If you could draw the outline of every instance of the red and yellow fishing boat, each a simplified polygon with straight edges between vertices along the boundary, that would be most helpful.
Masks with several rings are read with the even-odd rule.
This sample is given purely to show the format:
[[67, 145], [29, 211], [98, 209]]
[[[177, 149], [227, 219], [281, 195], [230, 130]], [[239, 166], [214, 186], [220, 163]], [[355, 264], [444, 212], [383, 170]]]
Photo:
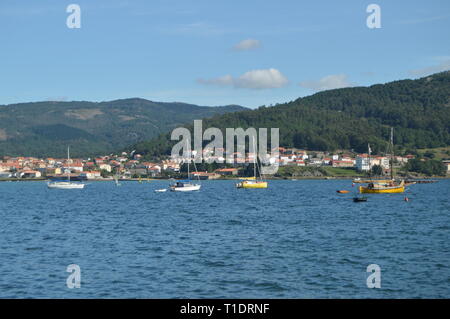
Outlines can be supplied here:
[[403, 193], [405, 190], [405, 184], [403, 180], [398, 183], [391, 181], [391, 183], [385, 184], [374, 183], [370, 183], [366, 186], [359, 186], [359, 192], [362, 193], [371, 193], [375, 194], [384, 193]]
[[[391, 133], [389, 146], [390, 150], [390, 169], [391, 179], [382, 181], [371, 180], [367, 186], [359, 186], [359, 192], [362, 193], [380, 194], [391, 193], [403, 193], [405, 190], [405, 181], [403, 180], [399, 181], [395, 181], [394, 177], [394, 173], [393, 160], [394, 156], [393, 133], [393, 128], [391, 128]], [[371, 151], [369, 145], [368, 149], [369, 161], [369, 168], [370, 166], [370, 155]]]

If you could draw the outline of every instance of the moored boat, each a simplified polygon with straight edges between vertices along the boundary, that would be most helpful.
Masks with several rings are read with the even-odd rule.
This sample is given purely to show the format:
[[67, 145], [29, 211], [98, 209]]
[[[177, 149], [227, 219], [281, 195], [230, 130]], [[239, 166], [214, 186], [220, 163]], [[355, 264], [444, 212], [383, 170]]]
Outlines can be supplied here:
[[237, 188], [244, 188], [253, 189], [262, 188], [266, 188], [268, 187], [268, 183], [264, 181], [246, 180], [242, 182], [241, 182], [236, 185]]
[[201, 186], [200, 184], [194, 184], [190, 180], [186, 181], [178, 181], [170, 186], [170, 190], [173, 191], [177, 192], [181, 192], [196, 191], [200, 190]]
[[364, 184], [369, 183], [388, 183], [392, 180], [386, 179], [362, 179], [358, 178], [351, 181], [354, 183]]
[[405, 185], [404, 181], [397, 183], [393, 181], [390, 182], [392, 183], [386, 184], [370, 183], [366, 186], [359, 186], [359, 192], [362, 193], [370, 193], [374, 194], [389, 193], [403, 193], [405, 190]]
[[[405, 180], [396, 181], [394, 178], [394, 171], [393, 162], [394, 156], [393, 133], [393, 128], [391, 128], [391, 133], [389, 146], [390, 150], [390, 162], [389, 160], [390, 168], [390, 180], [370, 180], [367, 186], [359, 186], [359, 192], [362, 193], [380, 194], [393, 193], [403, 193], [405, 190]], [[369, 145], [368, 149], [369, 161], [369, 168], [370, 166], [370, 155], [371, 151]]]
[[68, 157], [67, 160], [68, 170], [67, 177], [67, 181], [60, 181], [48, 182], [47, 185], [49, 189], [84, 189], [85, 184], [81, 183], [77, 183], [71, 182], [70, 171], [70, 149], [68, 146], [67, 153]]
[[[257, 154], [257, 149], [255, 139], [253, 138], [254, 151], [255, 157], [254, 155], [253, 172], [253, 176], [251, 177], [246, 178], [245, 180], [241, 182], [236, 184], [237, 189], [238, 188], [251, 189], [263, 189], [268, 188], [268, 182], [263, 180], [262, 178], [261, 171], [258, 166], [257, 159], [258, 155]], [[259, 174], [259, 178], [258, 180], [257, 169], [258, 168]]]
[[53, 189], [83, 189], [85, 185], [85, 184], [80, 183], [66, 182], [63, 181], [59, 182], [50, 182], [47, 184], [48, 188]]
[[[172, 184], [169, 187], [170, 190], [176, 192], [180, 192], [199, 191], [201, 188], [201, 184], [198, 184], [194, 183], [189, 179], [187, 180], [180, 180], [176, 181]], [[188, 179], [190, 176], [190, 162], [192, 158], [192, 156], [191, 155], [187, 163], [187, 173]], [[197, 169], [194, 160], [194, 167], [196, 172], [197, 174]], [[200, 175], [196, 174], [198, 180], [200, 183], [200, 179], [199, 176]], [[194, 157], [195, 155], [194, 150], [193, 153]]]

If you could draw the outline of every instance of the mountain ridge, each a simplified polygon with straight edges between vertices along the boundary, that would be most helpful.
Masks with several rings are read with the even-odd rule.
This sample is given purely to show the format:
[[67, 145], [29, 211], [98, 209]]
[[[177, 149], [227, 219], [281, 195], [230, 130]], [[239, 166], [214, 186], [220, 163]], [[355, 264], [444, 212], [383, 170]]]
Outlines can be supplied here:
[[[216, 127], [223, 130], [227, 127], [241, 128], [280, 127], [280, 146], [293, 147], [315, 150], [353, 149], [359, 152], [367, 151], [367, 144], [370, 143], [374, 152], [382, 152], [386, 146], [386, 142], [389, 138], [390, 126], [395, 128], [395, 143], [398, 148], [408, 149], [450, 146], [450, 70], [418, 79], [412, 80], [408, 79], [373, 85], [366, 87], [356, 87], [337, 89], [320, 92], [290, 102], [268, 107], [264, 106], [254, 110], [249, 110], [214, 116], [204, 121], [203, 128]], [[131, 147], [139, 152], [152, 158], [170, 154], [171, 143], [169, 134], [163, 134], [153, 140], [139, 143]], [[186, 126], [192, 130], [192, 126]]]
[[137, 142], [151, 138], [194, 119], [202, 118], [246, 109], [245, 107], [234, 105], [211, 107], [179, 102], [157, 102], [139, 98], [117, 100], [97, 102], [81, 101], [45, 101], [0, 105], [0, 156], [50, 156], [54, 157], [63, 156], [68, 144], [71, 145], [73, 156], [92, 156], [112, 152]]

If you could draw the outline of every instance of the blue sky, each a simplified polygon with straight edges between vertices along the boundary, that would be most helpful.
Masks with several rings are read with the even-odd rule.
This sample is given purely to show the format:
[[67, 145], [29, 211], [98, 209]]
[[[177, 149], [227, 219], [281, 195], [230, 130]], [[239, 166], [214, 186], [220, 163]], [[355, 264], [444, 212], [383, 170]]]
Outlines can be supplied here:
[[[335, 87], [369, 85], [407, 78], [416, 78], [432, 73], [450, 69], [450, 2], [446, 0], [410, 1], [365, 1], [355, 0], [337, 1], [207, 0], [184, 1], [124, 0], [0, 0], [0, 104], [48, 100], [78, 100], [101, 101], [132, 97], [140, 97], [157, 101], [178, 101], [203, 105], [239, 104], [250, 107], [286, 102], [318, 91]], [[81, 29], [68, 29], [66, 7], [73, 2], [81, 7]], [[381, 29], [368, 29], [366, 7], [373, 2], [381, 7]]]

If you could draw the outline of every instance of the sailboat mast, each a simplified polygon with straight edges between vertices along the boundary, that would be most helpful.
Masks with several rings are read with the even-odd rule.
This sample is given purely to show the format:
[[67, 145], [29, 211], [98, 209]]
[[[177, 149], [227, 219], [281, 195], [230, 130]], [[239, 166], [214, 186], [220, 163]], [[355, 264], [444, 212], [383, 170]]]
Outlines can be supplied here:
[[368, 144], [368, 158], [369, 174], [369, 175], [370, 180], [372, 176], [371, 171], [371, 151], [370, 144]]
[[[187, 148], [189, 151], [188, 166], [187, 179], [190, 180], [190, 163], [192, 156], [192, 152], [190, 148], [191, 147]], [[189, 146], [191, 146], [191, 143], [189, 139]]]
[[68, 158], [67, 162], [68, 166], [68, 182], [70, 182], [70, 146], [68, 146], [67, 153]]
[[256, 168], [257, 163], [256, 160], [256, 155], [254, 158], [254, 175], [255, 179], [257, 179]]
[[253, 135], [253, 145], [254, 161], [254, 176], [255, 180], [257, 180], [256, 169], [257, 162], [256, 147], [255, 138]]
[[393, 167], [394, 153], [393, 135], [393, 127], [391, 127], [391, 133], [390, 140], [391, 150], [390, 167], [390, 172], [391, 178], [393, 181], [394, 177]]

